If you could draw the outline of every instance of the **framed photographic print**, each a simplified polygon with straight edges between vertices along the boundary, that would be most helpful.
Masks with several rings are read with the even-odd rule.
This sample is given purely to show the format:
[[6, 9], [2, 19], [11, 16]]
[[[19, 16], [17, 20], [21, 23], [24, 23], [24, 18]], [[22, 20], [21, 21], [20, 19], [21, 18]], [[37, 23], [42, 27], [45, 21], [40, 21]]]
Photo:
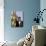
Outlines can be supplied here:
[[21, 11], [17, 11], [13, 10], [11, 13], [11, 27], [23, 27], [23, 12]]

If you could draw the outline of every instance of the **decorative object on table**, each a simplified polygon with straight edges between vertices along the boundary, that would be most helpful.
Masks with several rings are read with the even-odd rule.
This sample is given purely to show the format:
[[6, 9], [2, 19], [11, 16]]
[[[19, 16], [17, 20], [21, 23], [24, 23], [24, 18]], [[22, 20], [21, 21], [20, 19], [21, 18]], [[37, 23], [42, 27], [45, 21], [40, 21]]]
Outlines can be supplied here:
[[30, 31], [25, 37], [21, 39], [17, 42], [17, 46], [31, 46], [34, 40], [34, 37], [32, 33]]
[[42, 26], [46, 28], [46, 9], [42, 10], [44, 11], [42, 16], [43, 18], [43, 22], [40, 20], [41, 21], [40, 24]]
[[17, 11], [13, 10], [11, 13], [11, 27], [23, 27], [23, 12], [21, 11]]
[[43, 23], [44, 20], [42, 16], [44, 12], [46, 9], [42, 9], [44, 10], [38, 12], [37, 16], [35, 17], [33, 21], [37, 22], [35, 23], [40, 23], [40, 18]]
[[4, 41], [2, 45], [0, 46], [7, 46], [7, 41]]
[[33, 35], [29, 32], [26, 36], [26, 38], [25, 38], [23, 46], [31, 46], [31, 45], [33, 42]]

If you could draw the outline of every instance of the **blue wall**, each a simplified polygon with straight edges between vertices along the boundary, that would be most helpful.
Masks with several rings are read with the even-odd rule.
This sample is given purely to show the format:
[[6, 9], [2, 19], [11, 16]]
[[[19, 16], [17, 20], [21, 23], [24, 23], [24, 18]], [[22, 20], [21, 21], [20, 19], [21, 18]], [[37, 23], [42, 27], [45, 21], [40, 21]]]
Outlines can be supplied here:
[[[5, 34], [5, 40], [10, 41], [17, 41], [21, 38], [23, 37], [31, 30], [32, 26], [32, 22], [34, 18], [35, 16], [36, 18], [36, 16], [35, 12], [39, 10], [37, 9], [40, 9], [40, 0], [6, 0], [4, 4], [5, 5], [4, 14], [4, 18], [5, 16], [4, 21], [5, 30], [4, 28], [5, 31], [4, 34], [5, 32], [4, 36]], [[14, 10], [19, 11], [20, 10], [24, 12], [24, 26], [21, 28], [12, 28], [10, 24], [10, 17], [11, 15], [10, 14], [13, 9], [16, 9]]]

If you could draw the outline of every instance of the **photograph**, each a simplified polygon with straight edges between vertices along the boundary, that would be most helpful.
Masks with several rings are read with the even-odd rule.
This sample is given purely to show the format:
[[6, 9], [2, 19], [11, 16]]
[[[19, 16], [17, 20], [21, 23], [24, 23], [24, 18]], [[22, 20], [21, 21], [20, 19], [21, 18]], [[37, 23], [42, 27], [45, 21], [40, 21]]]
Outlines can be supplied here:
[[11, 13], [11, 27], [23, 27], [23, 12], [21, 11], [17, 11], [13, 10]]

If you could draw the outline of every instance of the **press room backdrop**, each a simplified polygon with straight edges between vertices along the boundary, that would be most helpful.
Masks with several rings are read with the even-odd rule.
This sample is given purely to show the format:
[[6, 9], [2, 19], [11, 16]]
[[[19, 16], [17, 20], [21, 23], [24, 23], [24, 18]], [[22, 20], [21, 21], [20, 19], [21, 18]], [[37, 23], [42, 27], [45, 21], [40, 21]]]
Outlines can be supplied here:
[[[34, 18], [34, 17], [38, 16], [34, 13], [40, 10], [37, 9], [40, 9], [40, 0], [5, 0], [4, 3], [5, 1], [4, 6], [5, 6], [4, 9], [4, 36], [5, 40], [9, 41], [13, 41], [17, 42], [20, 38], [23, 38], [30, 30], [31, 32], [32, 26], [32, 22]], [[10, 18], [11, 14], [11, 12], [14, 8], [16, 11], [20, 11], [18, 10], [23, 11], [24, 15], [23, 13], [24, 17], [24, 26], [21, 28], [12, 28], [10, 24], [11, 24]]]

